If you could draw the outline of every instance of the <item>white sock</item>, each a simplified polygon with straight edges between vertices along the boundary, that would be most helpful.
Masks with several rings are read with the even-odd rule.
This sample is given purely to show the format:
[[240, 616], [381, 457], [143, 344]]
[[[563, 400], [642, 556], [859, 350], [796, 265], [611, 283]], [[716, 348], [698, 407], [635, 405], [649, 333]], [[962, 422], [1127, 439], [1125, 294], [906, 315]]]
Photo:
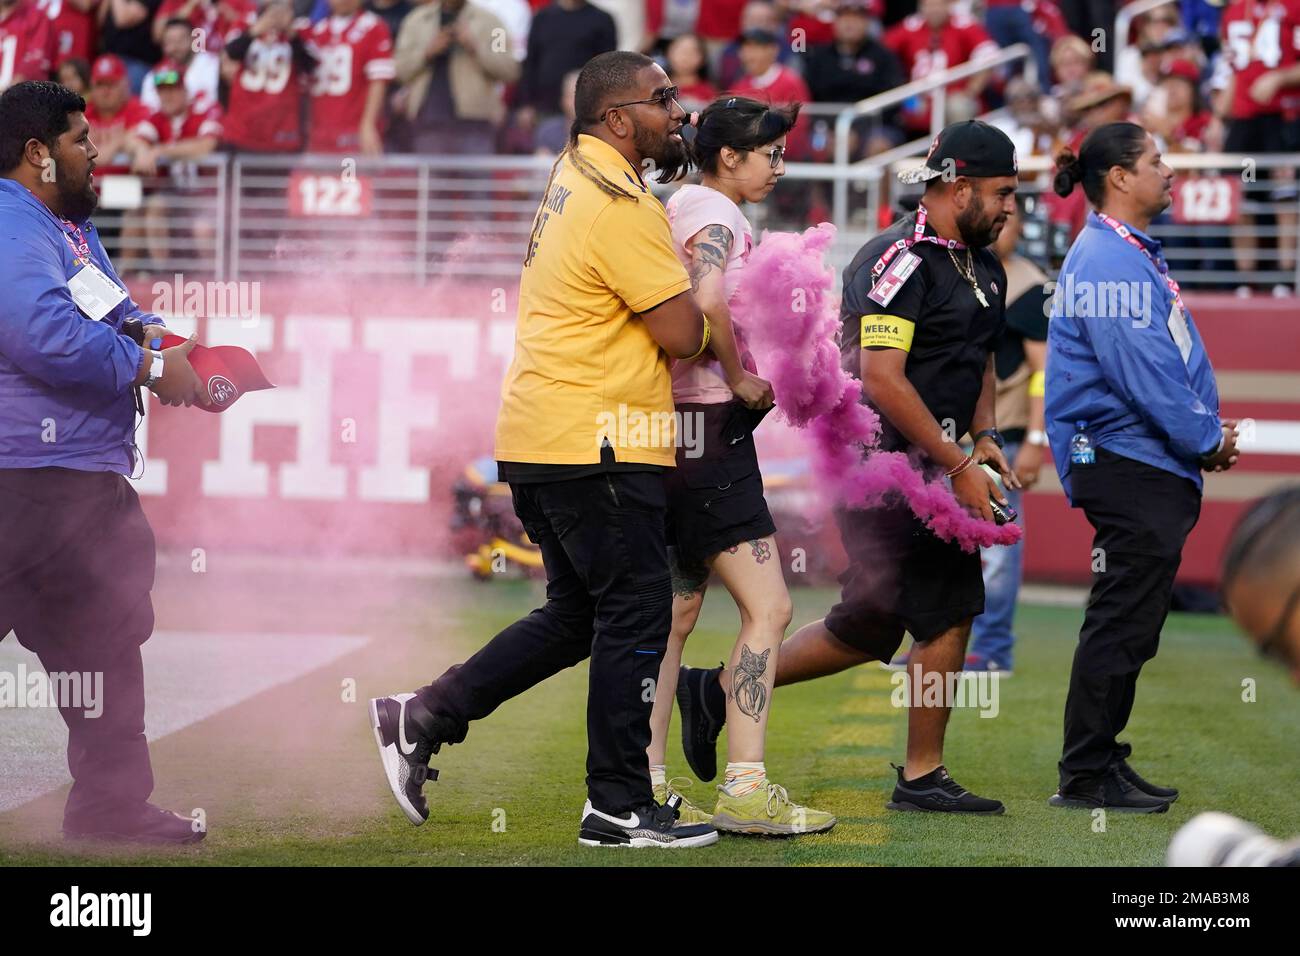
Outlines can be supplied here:
[[766, 778], [765, 764], [761, 762], [728, 762], [726, 766], [725, 779], [722, 789], [727, 795], [735, 797], [742, 797], [760, 788]]
[[650, 776], [652, 787], [666, 786], [666, 765], [650, 765]]

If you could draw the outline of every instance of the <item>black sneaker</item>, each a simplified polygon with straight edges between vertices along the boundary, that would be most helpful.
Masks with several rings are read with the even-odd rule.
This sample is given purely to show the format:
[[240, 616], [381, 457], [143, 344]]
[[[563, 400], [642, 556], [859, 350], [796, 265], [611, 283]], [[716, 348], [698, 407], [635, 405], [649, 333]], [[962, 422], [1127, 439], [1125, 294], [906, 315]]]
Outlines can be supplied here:
[[413, 692], [370, 700], [370, 717], [385, 774], [394, 797], [409, 820], [417, 827], [426, 821], [429, 815], [427, 802], [422, 793], [423, 784], [438, 779], [438, 770], [427, 766], [431, 756], [440, 750], [441, 742], [426, 736], [410, 718], [407, 705], [417, 697]]
[[144, 802], [135, 809], [92, 821], [64, 820], [63, 833], [66, 839], [84, 839], [111, 842], [129, 842], [159, 844], [193, 844], [205, 839], [206, 830], [194, 827], [195, 819]]
[[1112, 766], [1103, 776], [1091, 784], [1075, 785], [1068, 789], [1061, 789], [1048, 800], [1049, 805], [1056, 807], [1093, 809], [1100, 808], [1117, 812], [1142, 813], [1162, 813], [1169, 809], [1171, 801], [1154, 796], [1141, 790], [1122, 775], [1117, 766]]
[[579, 837], [580, 845], [599, 847], [630, 847], [634, 848], [667, 847], [689, 848], [710, 845], [718, 841], [718, 832], [710, 824], [684, 824], [677, 821], [680, 795], [672, 794], [663, 806], [653, 802], [620, 818], [594, 809], [589, 799], [584, 805]]
[[721, 688], [720, 677], [723, 665], [711, 669], [680, 667], [676, 698], [681, 716], [683, 750], [689, 766], [700, 781], [711, 781], [717, 776], [716, 742], [726, 720], [725, 694]]
[[1115, 766], [1121, 776], [1136, 788], [1149, 795], [1163, 799], [1171, 803], [1177, 800], [1179, 793], [1178, 789], [1160, 786], [1150, 783], [1143, 778], [1124, 760], [1120, 760]]
[[1005, 808], [1001, 802], [973, 795], [954, 781], [943, 764], [924, 776], [910, 781], [903, 779], [904, 768], [891, 764], [897, 772], [898, 780], [891, 801], [885, 806], [892, 810], [960, 813], [980, 815], [998, 815], [1003, 813]]

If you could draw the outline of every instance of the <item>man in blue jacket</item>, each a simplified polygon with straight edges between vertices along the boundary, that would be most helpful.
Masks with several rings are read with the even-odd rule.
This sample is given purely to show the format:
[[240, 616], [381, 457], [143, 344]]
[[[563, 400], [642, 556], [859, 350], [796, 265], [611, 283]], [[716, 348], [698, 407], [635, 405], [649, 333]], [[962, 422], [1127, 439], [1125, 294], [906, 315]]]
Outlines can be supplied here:
[[1066, 709], [1059, 792], [1049, 800], [1053, 806], [1104, 808], [1130, 812], [1164, 812], [1177, 797], [1177, 790], [1148, 783], [1126, 762], [1132, 747], [1116, 739], [1128, 723], [1141, 666], [1155, 656], [1184, 542], [1199, 517], [1203, 470], [1224, 470], [1237, 462], [1236, 423], [1221, 421], [1214, 374], [1199, 333], [1160, 252], [1161, 244], [1147, 235], [1151, 220], [1170, 205], [1172, 174], [1147, 131], [1130, 122], [1099, 126], [1083, 141], [1078, 158], [1067, 152], [1057, 159], [1056, 192], [1064, 197], [1080, 182], [1094, 209], [1068, 254], [1061, 271], [1049, 324], [1045, 418], [1057, 470], [1072, 506], [1081, 508], [1095, 529], [1092, 588], [1073, 663]]
[[0, 640], [12, 627], [23, 646], [36, 653], [59, 693], [58, 706], [69, 729], [68, 764], [74, 782], [64, 811], [65, 836], [193, 843], [204, 835], [187, 817], [148, 804], [153, 781], [144, 729], [145, 701], [140, 647], [153, 629], [154, 537], [127, 477], [136, 465], [134, 432], [142, 384], [171, 406], [211, 401], [187, 357], [195, 341], [161, 351], [146, 347], [166, 332], [159, 317], [141, 310], [125, 291], [88, 219], [98, 202], [92, 175], [96, 156], [81, 97], [52, 82], [17, 83], [0, 96]]

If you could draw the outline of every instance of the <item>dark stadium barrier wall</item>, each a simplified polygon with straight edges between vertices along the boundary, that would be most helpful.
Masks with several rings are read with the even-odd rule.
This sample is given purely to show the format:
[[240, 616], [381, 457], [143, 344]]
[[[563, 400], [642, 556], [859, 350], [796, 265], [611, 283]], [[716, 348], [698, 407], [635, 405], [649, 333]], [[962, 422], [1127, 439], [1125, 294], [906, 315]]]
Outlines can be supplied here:
[[[451, 533], [452, 485], [475, 460], [490, 455], [500, 382], [512, 351], [516, 288], [344, 281], [321, 275], [232, 286], [170, 280], [131, 285], [135, 301], [164, 315], [177, 332], [197, 331], [203, 344], [237, 344], [254, 351], [277, 390], [247, 394], [221, 415], [163, 407], [153, 399], [138, 437], [147, 457], [138, 485], [163, 549], [320, 556], [369, 556], [457, 561]], [[1189, 300], [1218, 372], [1225, 416], [1256, 419], [1258, 436], [1276, 452], [1247, 455], [1233, 473], [1208, 478], [1202, 518], [1185, 551], [1181, 580], [1213, 583], [1223, 544], [1244, 503], [1287, 481], [1300, 481], [1300, 309], [1285, 300], [1195, 296]], [[1081, 582], [1089, 575], [1091, 530], [1080, 512], [1070, 510], [1050, 467], [1027, 500], [1027, 578]], [[823, 514], [816, 497], [774, 473], [789, 471], [802, 450], [798, 435], [769, 420], [758, 433], [772, 496], [784, 480], [787, 500], [813, 521]], [[833, 535], [805, 530], [810, 547], [834, 549]]]

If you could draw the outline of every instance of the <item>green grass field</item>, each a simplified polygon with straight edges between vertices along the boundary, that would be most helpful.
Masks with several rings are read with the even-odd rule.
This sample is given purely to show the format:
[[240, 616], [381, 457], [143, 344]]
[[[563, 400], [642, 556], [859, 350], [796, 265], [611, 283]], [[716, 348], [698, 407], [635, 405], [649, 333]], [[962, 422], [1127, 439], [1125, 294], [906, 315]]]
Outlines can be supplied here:
[[[1145, 817], [1112, 814], [1100, 833], [1087, 812], [1052, 810], [1045, 801], [1055, 787], [1066, 681], [1081, 610], [1022, 606], [1015, 676], [1001, 683], [998, 717], [981, 719], [975, 710], [956, 711], [948, 733], [947, 764], [964, 786], [1007, 803], [1003, 817], [963, 819], [886, 811], [894, 771], [904, 752], [905, 712], [890, 706], [890, 674], [874, 665], [777, 691], [769, 736], [768, 773], [797, 799], [837, 813], [840, 823], [830, 834], [783, 840], [724, 837], [712, 848], [666, 853], [589, 849], [575, 843], [583, 793], [586, 666], [563, 673], [506, 705], [433, 761], [443, 778], [431, 787], [432, 817], [423, 828], [411, 828], [387, 792], [366, 717], [366, 698], [412, 688], [465, 655], [540, 599], [533, 584], [517, 582], [486, 585], [407, 585], [373, 598], [366, 610], [367, 648], [154, 743], [156, 801], [176, 809], [203, 806], [211, 832], [200, 847], [143, 853], [64, 844], [56, 838], [64, 790], [0, 816], [0, 860], [7, 864], [119, 863], [246, 865], [740, 865], [1158, 865], [1173, 831], [1197, 811], [1217, 808], [1250, 819], [1277, 836], [1300, 833], [1300, 804], [1291, 795], [1300, 721], [1300, 701], [1282, 673], [1258, 660], [1225, 619], [1175, 614], [1166, 626], [1160, 656], [1143, 673], [1128, 738], [1135, 746], [1133, 763], [1149, 780], [1179, 786], [1183, 794], [1169, 814]], [[686, 650], [687, 663], [712, 664], [726, 655], [737, 625], [735, 608], [719, 588]], [[795, 625], [824, 613], [834, 598], [826, 589], [796, 589]], [[687, 775], [674, 721], [669, 773]], [[713, 786], [697, 783], [686, 793], [708, 805]], [[1255, 703], [1241, 700], [1244, 678], [1257, 681]], [[356, 681], [356, 701], [344, 700], [340, 689], [348, 679]]]

